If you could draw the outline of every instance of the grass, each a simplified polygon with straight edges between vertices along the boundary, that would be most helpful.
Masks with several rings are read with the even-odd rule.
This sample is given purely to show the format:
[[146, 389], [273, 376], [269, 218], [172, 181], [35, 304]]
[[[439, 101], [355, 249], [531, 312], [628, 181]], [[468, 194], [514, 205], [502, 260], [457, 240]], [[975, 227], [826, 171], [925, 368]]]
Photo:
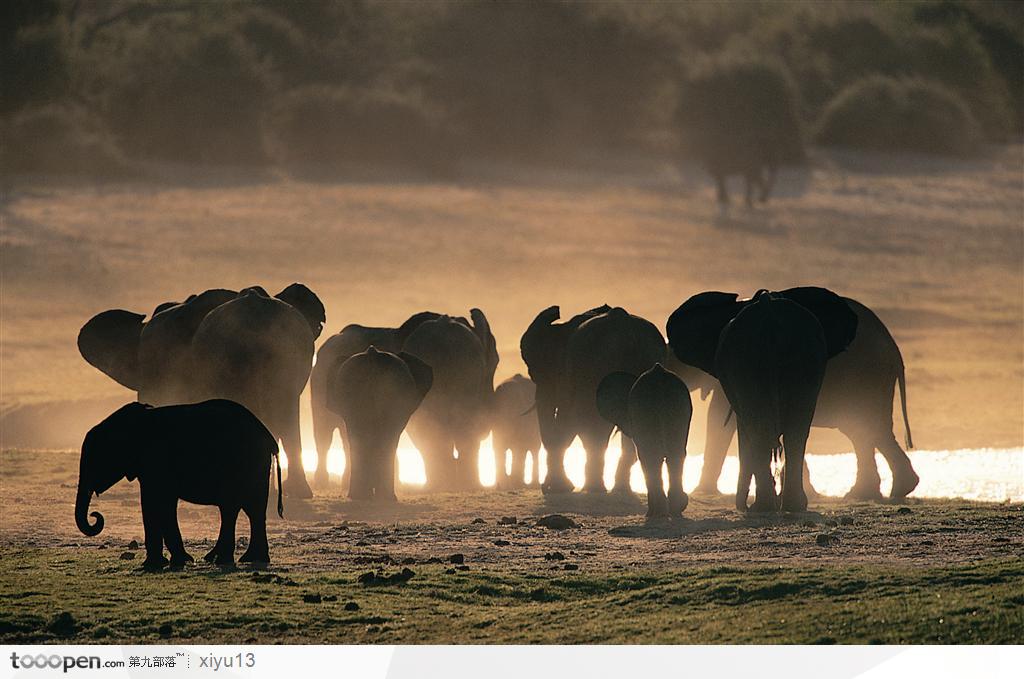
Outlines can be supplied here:
[[134, 560], [115, 560], [109, 551], [59, 548], [5, 548], [0, 583], [0, 641], [8, 643], [511, 643], [1020, 643], [1024, 638], [1024, 564], [1018, 559], [988, 559], [967, 565], [926, 567], [867, 565], [821, 566], [807, 565], [679, 568], [631, 571], [506, 573], [486, 569], [448, 572], [448, 564], [414, 564], [415, 577], [403, 584], [368, 586], [357, 583], [359, 572], [351, 569], [308, 574], [219, 569], [202, 564], [176, 573], [144, 574]]

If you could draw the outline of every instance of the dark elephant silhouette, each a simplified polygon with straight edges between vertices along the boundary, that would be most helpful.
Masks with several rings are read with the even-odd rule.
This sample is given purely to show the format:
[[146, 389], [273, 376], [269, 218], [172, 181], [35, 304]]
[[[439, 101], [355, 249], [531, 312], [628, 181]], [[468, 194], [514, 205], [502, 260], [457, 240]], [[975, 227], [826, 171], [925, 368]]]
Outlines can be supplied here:
[[[485, 314], [474, 307], [469, 320], [428, 311], [416, 313], [397, 328], [370, 327], [352, 324], [327, 340], [318, 351], [311, 378], [311, 394], [314, 436], [319, 462], [315, 482], [327, 483], [327, 457], [334, 430], [339, 431], [346, 452], [351, 449], [343, 419], [327, 407], [326, 396], [329, 376], [348, 358], [373, 346], [379, 350], [397, 354], [404, 351], [420, 358], [433, 368], [433, 387], [408, 424], [409, 434], [424, 458], [428, 487], [436, 489], [469, 488], [480, 486], [476, 464], [480, 441], [487, 436], [494, 375], [498, 362], [496, 343]], [[350, 484], [347, 464], [342, 485]], [[459, 460], [453, 456], [458, 448]]]
[[[564, 470], [564, 453], [575, 437], [579, 434], [586, 452], [584, 491], [606, 492], [603, 476], [606, 449], [613, 425], [599, 414], [595, 400], [599, 383], [607, 375], [617, 371], [638, 374], [665, 360], [666, 346], [660, 332], [653, 324], [622, 309], [605, 306], [589, 310], [559, 324], [554, 323], [560, 316], [559, 307], [553, 306], [540, 312], [522, 336], [521, 353], [537, 389], [536, 409], [541, 436], [547, 456], [547, 475], [542, 485], [543, 492], [568, 492], [574, 489]], [[615, 477], [614, 490], [629, 493], [629, 473], [636, 458], [633, 443], [624, 436], [622, 453]]]
[[781, 295], [761, 291], [748, 303], [738, 303], [735, 295], [713, 292], [692, 296], [670, 317], [671, 346], [680, 362], [701, 368], [718, 379], [736, 414], [740, 449], [740, 465], [736, 501], [737, 508], [745, 511], [751, 477], [757, 481], [754, 511], [768, 511], [776, 508], [775, 486], [771, 471], [771, 460], [783, 453], [787, 469], [795, 471], [784, 475], [781, 507], [786, 511], [805, 511], [808, 502], [801, 483], [806, 443], [828, 359], [840, 353], [852, 342], [857, 330], [857, 316], [841, 297], [824, 288], [802, 288], [803, 305]]
[[415, 356], [403, 352], [396, 354], [378, 350], [372, 346], [365, 351], [348, 358], [329, 376], [326, 394], [327, 406], [344, 420], [347, 433], [350, 479], [349, 498], [359, 500], [395, 501], [395, 461], [399, 439], [410, 418], [431, 388], [433, 370]]
[[[635, 442], [638, 457], [644, 474], [648, 495], [648, 518], [657, 518], [681, 515], [688, 503], [688, 497], [683, 488], [683, 472], [692, 408], [688, 387], [680, 378], [659, 363], [638, 377], [626, 372], [614, 372], [602, 379], [597, 392], [597, 407], [603, 417], [614, 424]], [[669, 486], [667, 499], [663, 488], [662, 471], [663, 465], [667, 467]]]
[[[532, 474], [531, 485], [540, 487], [539, 474], [539, 459], [541, 443], [539, 427], [536, 415], [532, 412], [536, 398], [536, 385], [530, 380], [519, 373], [497, 385], [495, 389], [492, 428], [496, 475], [496, 487], [502, 489], [523, 487], [525, 483], [525, 463], [528, 456], [532, 454]], [[506, 469], [506, 454], [511, 456], [510, 470]]]
[[207, 290], [179, 304], [166, 303], [158, 306], [148, 321], [141, 314], [120, 310], [105, 311], [90, 319], [79, 332], [78, 347], [85, 360], [121, 384], [138, 392], [139, 401], [158, 406], [195, 402], [212, 398], [227, 398], [247, 406], [279, 438], [290, 461], [286, 489], [294, 497], [312, 497], [302, 468], [298, 400], [310, 373], [315, 339], [319, 336], [325, 319], [324, 306], [312, 291], [296, 282], [272, 298], [260, 287], [251, 287], [238, 292], [220, 289]]
[[[147, 556], [142, 567], [156, 571], [169, 563], [176, 568], [194, 559], [185, 551], [175, 511], [179, 500], [204, 505], [216, 505], [220, 509], [221, 523], [218, 541], [205, 559], [226, 565], [234, 562], [235, 526], [239, 510], [249, 517], [251, 532], [249, 546], [240, 560], [267, 563], [270, 559], [266, 528], [266, 516], [272, 458], [277, 459], [277, 442], [261, 421], [241, 404], [219, 398], [195, 404], [155, 407], [133, 402], [117, 410], [88, 432], [82, 446], [75, 512], [76, 525], [86, 536], [98, 536], [105, 524], [100, 512], [88, 513], [92, 494], [100, 495], [122, 479], [139, 480]], [[278, 460], [278, 514], [283, 516], [280, 476], [280, 464]], [[169, 562], [162, 554], [165, 543], [171, 557]]]

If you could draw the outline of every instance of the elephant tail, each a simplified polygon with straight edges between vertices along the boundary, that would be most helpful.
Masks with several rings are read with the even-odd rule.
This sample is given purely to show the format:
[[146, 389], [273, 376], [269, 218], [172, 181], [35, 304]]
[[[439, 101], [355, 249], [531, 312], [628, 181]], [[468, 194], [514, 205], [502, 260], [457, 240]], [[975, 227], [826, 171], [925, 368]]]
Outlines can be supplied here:
[[277, 510], [279, 517], [283, 519], [283, 496], [282, 475], [280, 459], [280, 453], [275, 441], [273, 456], [275, 460], [278, 497], [277, 498]]
[[898, 382], [900, 390], [902, 414], [905, 428], [905, 442], [908, 449], [914, 448], [907, 410], [906, 383], [904, 366], [901, 363], [898, 375]]

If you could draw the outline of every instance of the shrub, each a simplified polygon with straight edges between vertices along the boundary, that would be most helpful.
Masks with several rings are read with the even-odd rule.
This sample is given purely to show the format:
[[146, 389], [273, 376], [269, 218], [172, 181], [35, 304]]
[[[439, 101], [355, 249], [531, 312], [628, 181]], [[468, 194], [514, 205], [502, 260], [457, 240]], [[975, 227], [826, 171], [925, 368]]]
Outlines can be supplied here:
[[3, 126], [2, 165], [7, 172], [19, 173], [105, 177], [122, 174], [128, 167], [121, 153], [100, 121], [80, 107], [48, 105], [42, 107], [25, 109], [6, 121]]
[[772, 166], [802, 161], [805, 156], [799, 116], [799, 99], [795, 86], [783, 66], [771, 60], [745, 55], [727, 54], [709, 60], [692, 70], [680, 87], [677, 119], [683, 153], [699, 160], [713, 173], [736, 174], [765, 165]]
[[816, 139], [824, 145], [877, 150], [902, 150], [943, 154], [967, 154], [977, 149], [981, 137], [979, 125], [962, 99], [941, 84], [917, 79], [898, 79], [881, 76], [869, 76], [842, 90], [826, 108], [817, 129]]
[[266, 146], [275, 160], [287, 166], [317, 165], [326, 168], [338, 168], [362, 165], [394, 167], [405, 166], [421, 170], [445, 166], [446, 145], [441, 141], [441, 134], [432, 117], [416, 99], [385, 91], [323, 86], [308, 86], [291, 91], [278, 100], [265, 121]]

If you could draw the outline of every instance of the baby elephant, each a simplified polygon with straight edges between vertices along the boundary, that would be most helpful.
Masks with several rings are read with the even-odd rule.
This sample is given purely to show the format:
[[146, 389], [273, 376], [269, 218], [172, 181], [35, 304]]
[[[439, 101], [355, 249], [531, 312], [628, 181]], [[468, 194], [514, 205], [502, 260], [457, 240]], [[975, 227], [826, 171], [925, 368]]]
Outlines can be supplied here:
[[[146, 548], [145, 570], [157, 570], [170, 563], [174, 568], [194, 559], [184, 549], [176, 514], [178, 500], [219, 507], [221, 518], [219, 538], [205, 560], [227, 565], [234, 562], [235, 526], [239, 510], [245, 510], [251, 525], [250, 543], [241, 561], [270, 562], [266, 526], [266, 515], [272, 458], [277, 459], [278, 443], [258, 418], [237, 402], [217, 399], [195, 404], [154, 407], [139, 403], [126, 404], [89, 431], [82, 445], [79, 482], [75, 510], [75, 522], [83, 534], [93, 537], [101, 532], [105, 523], [100, 513], [92, 512], [93, 524], [87, 516], [92, 493], [101, 494], [123, 478], [139, 479]], [[278, 515], [283, 516], [280, 463], [278, 459]], [[169, 563], [162, 553], [164, 543], [171, 556]]]
[[[541, 442], [538, 421], [534, 408], [536, 387], [532, 381], [519, 373], [503, 382], [496, 388], [494, 397], [493, 444], [496, 472], [496, 488], [514, 488], [523, 486], [525, 478], [525, 461], [528, 455], [533, 455], [532, 484], [539, 488], [539, 453]], [[506, 473], [506, 452], [511, 452], [511, 473]]]
[[[688, 497], [682, 487], [683, 466], [692, 411], [689, 390], [682, 380], [658, 363], [638, 377], [624, 372], [615, 372], [605, 377], [598, 386], [597, 404], [600, 414], [615, 425], [635, 442], [648, 490], [648, 517], [679, 516], [688, 505]], [[667, 500], [663, 490], [662, 462], [668, 464], [669, 490]]]
[[397, 354], [381, 351], [372, 346], [364, 352], [356, 354], [346, 360], [328, 377], [326, 399], [327, 408], [344, 419], [351, 451], [346, 451], [351, 467], [349, 498], [358, 500], [369, 499], [395, 501], [395, 460], [399, 439], [410, 418], [431, 388], [433, 377], [432, 368], [416, 357], [403, 352]]

